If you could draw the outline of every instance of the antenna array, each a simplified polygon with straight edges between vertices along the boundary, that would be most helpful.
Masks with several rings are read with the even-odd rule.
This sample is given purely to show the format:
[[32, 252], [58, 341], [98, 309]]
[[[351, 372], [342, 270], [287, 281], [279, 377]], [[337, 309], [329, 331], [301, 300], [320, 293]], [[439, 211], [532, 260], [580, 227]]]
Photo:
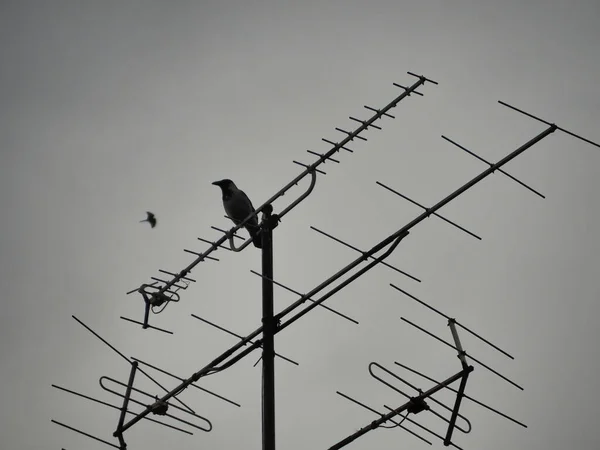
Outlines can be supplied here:
[[[342, 150], [353, 152], [347, 145], [356, 140], [367, 141], [362, 133], [370, 128], [382, 130], [375, 122], [384, 117], [395, 118], [388, 112], [410, 94], [424, 95], [416, 89], [428, 82], [438, 84], [423, 76], [408, 72], [418, 80], [408, 87], [393, 83], [404, 91], [381, 109], [365, 106], [373, 115], [365, 120], [349, 117], [359, 126], [351, 131], [341, 128], [335, 128], [345, 136], [340, 142], [321, 139], [332, 147], [325, 153], [306, 151], [319, 159], [309, 164], [293, 161], [305, 169], [259, 207], [242, 222], [227, 230], [213, 226], [221, 235], [216, 241], [198, 238], [210, 246], [202, 252], [183, 249], [196, 257], [188, 266], [177, 272], [158, 269], [167, 278], [151, 277], [151, 281], [127, 293], [139, 292], [144, 302], [143, 322], [123, 317], [127, 321], [166, 333], [173, 332], [149, 324], [150, 312], [161, 313], [169, 303], [181, 301], [180, 293], [197, 281], [190, 277], [192, 270], [202, 261], [219, 261], [211, 254], [220, 249], [237, 252], [247, 247], [251, 241], [240, 238], [236, 233], [248, 221], [262, 213], [261, 229], [262, 239], [262, 273], [251, 271], [263, 280], [263, 325], [244, 337], [193, 313], [194, 318], [236, 338], [238, 342], [187, 378], [177, 376], [159, 367], [135, 358], [128, 358], [75, 316], [76, 321], [128, 363], [129, 375], [127, 383], [104, 375], [98, 380], [103, 390], [122, 399], [121, 407], [57, 385], [51, 385], [62, 391], [120, 411], [114, 436], [118, 443], [110, 442], [63, 423], [51, 420], [58, 425], [115, 448], [126, 449], [124, 433], [143, 419], [191, 435], [192, 429], [208, 432], [212, 430], [212, 421], [196, 412], [178, 397], [190, 386], [237, 407], [237, 403], [196, 384], [201, 378], [227, 369], [257, 349], [262, 348], [263, 374], [263, 450], [275, 450], [274, 357], [298, 366], [296, 361], [274, 352], [274, 336], [318, 306], [354, 324], [358, 321], [328, 306], [324, 302], [380, 263], [415, 281], [420, 279], [385, 262], [411, 230], [427, 218], [434, 216], [479, 240], [480, 236], [438, 213], [440, 209], [490, 175], [497, 171], [544, 199], [542, 194], [503, 170], [503, 166], [546, 137], [558, 130], [596, 146], [600, 145], [505, 103], [501, 104], [547, 125], [546, 129], [495, 163], [491, 163], [447, 137], [442, 138], [485, 163], [489, 167], [429, 208], [395, 189], [377, 180], [379, 186], [420, 208], [423, 212], [396, 231], [366, 250], [362, 250], [343, 240], [314, 227], [314, 231], [358, 252], [359, 256], [309, 291], [302, 293], [273, 278], [272, 233], [284, 216], [310, 195], [316, 184], [317, 174], [326, 174], [320, 167], [327, 161], [339, 163], [333, 156]], [[467, 381], [474, 368], [471, 362], [519, 389], [523, 388], [464, 350], [458, 334], [458, 328], [481, 340], [505, 356], [514, 359], [511, 355], [454, 319], [395, 285], [391, 287], [446, 319], [451, 332], [453, 344], [402, 316], [401, 320], [456, 351], [461, 366], [459, 371], [440, 382], [397, 361], [395, 365], [436, 385], [423, 390], [389, 368], [372, 361], [368, 367], [370, 375], [381, 384], [409, 400], [395, 408], [384, 405], [388, 412], [381, 412], [343, 393], [339, 395], [378, 415], [377, 419], [329, 448], [338, 450], [376, 428], [402, 428], [424, 442], [431, 442], [405, 425], [405, 421], [441, 439], [445, 445], [460, 448], [452, 440], [455, 429], [464, 434], [471, 432], [471, 422], [459, 412], [462, 401], [466, 399], [522, 427], [527, 425], [465, 394]], [[311, 180], [306, 190], [277, 214], [273, 214], [273, 203], [308, 175]], [[425, 411], [432, 414], [448, 425], [444, 436], [431, 430], [409, 417]], [[296, 301], [276, 314], [273, 310], [273, 289], [275, 285], [299, 296]], [[170, 390], [161, 385], [144, 370], [142, 366], [176, 379], [180, 383]], [[140, 373], [161, 389], [160, 397], [134, 385]], [[450, 406], [433, 397], [443, 389], [456, 393], [454, 404]], [[409, 394], [398, 383], [406, 386], [419, 394]], [[137, 412], [131, 409], [132, 404], [143, 408]], [[240, 246], [236, 246], [234, 238], [244, 240]], [[151, 418], [150, 414], [161, 416], [161, 420]], [[440, 410], [450, 412], [447, 418]], [[458, 381], [458, 389], [450, 387]], [[404, 412], [400, 421], [396, 418]]]

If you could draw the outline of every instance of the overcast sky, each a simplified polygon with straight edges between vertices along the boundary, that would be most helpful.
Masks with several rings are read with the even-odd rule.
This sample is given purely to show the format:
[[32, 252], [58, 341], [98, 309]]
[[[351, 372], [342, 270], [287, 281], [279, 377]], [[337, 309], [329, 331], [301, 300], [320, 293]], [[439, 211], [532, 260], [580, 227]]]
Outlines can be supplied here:
[[[118, 412], [51, 388], [52, 383], [119, 405], [122, 400], [102, 390], [96, 380], [104, 375], [126, 382], [129, 365], [71, 318], [74, 314], [128, 356], [135, 356], [182, 376], [189, 376], [236, 342], [235, 338], [191, 318], [192, 312], [242, 335], [260, 326], [261, 282], [250, 270], [260, 270], [260, 254], [252, 245], [241, 253], [217, 252], [221, 262], [204, 262], [192, 273], [197, 282], [151, 323], [175, 332], [172, 336], [138, 327], [118, 317], [142, 318], [142, 297], [124, 293], [159, 275], [158, 269], [181, 271], [193, 258], [183, 248], [199, 251], [207, 247], [195, 238], [218, 239], [211, 225], [228, 228], [215, 179], [232, 178], [259, 206], [302, 170], [291, 161], [312, 162], [305, 150], [329, 151], [322, 139], [342, 140], [335, 127], [354, 128], [347, 116], [370, 117], [363, 105], [382, 107], [400, 92], [392, 83], [408, 85], [416, 81], [405, 72], [421, 73], [441, 83], [420, 88], [426, 96], [406, 98], [381, 125], [385, 127], [340, 156], [341, 164], [326, 164], [312, 195], [288, 215], [274, 233], [275, 279], [305, 293], [359, 255], [309, 229], [311, 225], [366, 250], [420, 214], [420, 209], [376, 185], [377, 180], [429, 207], [488, 167], [440, 138], [443, 134], [494, 162], [544, 130], [546, 126], [497, 104], [499, 99], [600, 143], [600, 113], [600, 5], [597, 1], [383, 1], [55, 1], [4, 1], [0, 3], [0, 280], [3, 310], [0, 315], [0, 435], [4, 447], [14, 449], [99, 449], [105, 446], [49, 422], [52, 418], [113, 442]], [[357, 326], [319, 307], [277, 336], [276, 350], [301, 365], [276, 360], [277, 447], [291, 450], [327, 448], [378, 417], [335, 394], [338, 390], [382, 411], [405, 402], [403, 397], [371, 378], [366, 367], [374, 360], [426, 390], [432, 385], [395, 367], [394, 360], [442, 380], [461, 369], [453, 351], [400, 320], [403, 316], [450, 341], [446, 321], [390, 287], [391, 282], [460, 321], [515, 356], [514, 362], [462, 332], [465, 349], [525, 388], [522, 392], [476, 365], [467, 385], [467, 393], [529, 425], [524, 429], [465, 400], [461, 411], [472, 421], [472, 434], [455, 433], [455, 443], [466, 449], [597, 449], [600, 408], [599, 298], [600, 150], [557, 131], [504, 168], [548, 197], [543, 200], [501, 174], [494, 174], [439, 212], [482, 237], [481, 242], [434, 217], [415, 227], [387, 262], [421, 279], [421, 283], [379, 266], [325, 303], [361, 322]], [[189, 436], [143, 421], [125, 434], [129, 449], [261, 448], [259, 352], [255, 352], [232, 368], [199, 383], [241, 404], [241, 409], [190, 388], [179, 397], [212, 422], [214, 431]], [[429, 448], [405, 431], [379, 429], [349, 445], [352, 449]], [[412, 417], [444, 435], [444, 423], [422, 414]], [[276, 311], [296, 300], [296, 296], [277, 288]], [[274, 204], [276, 213], [302, 192], [306, 182]], [[159, 218], [155, 230], [139, 222], [149, 209]], [[135, 385], [156, 395], [162, 391], [139, 376]], [[174, 381], [157, 374], [164, 386], [175, 387]], [[450, 405], [454, 399], [446, 393], [439, 398]]]

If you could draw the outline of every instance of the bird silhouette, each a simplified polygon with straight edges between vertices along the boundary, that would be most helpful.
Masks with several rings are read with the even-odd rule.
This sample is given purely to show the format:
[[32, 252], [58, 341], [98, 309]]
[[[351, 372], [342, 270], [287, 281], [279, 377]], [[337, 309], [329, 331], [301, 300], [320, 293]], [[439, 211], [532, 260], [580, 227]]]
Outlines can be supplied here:
[[[213, 182], [212, 184], [220, 187], [222, 192], [223, 206], [228, 217], [237, 225], [249, 216], [255, 210], [250, 200], [246, 194], [236, 186], [234, 182], [229, 179], [222, 180]], [[243, 225], [247, 230], [252, 238], [254, 246], [258, 248], [262, 248], [262, 241], [258, 222], [258, 218], [255, 216]]]
[[139, 221], [142, 222], [150, 222], [148, 223], [152, 226], [150, 227], [153, 228], [156, 226], [157, 222], [157, 221], [154, 214], [151, 212], [147, 211], [147, 218], [143, 220]]

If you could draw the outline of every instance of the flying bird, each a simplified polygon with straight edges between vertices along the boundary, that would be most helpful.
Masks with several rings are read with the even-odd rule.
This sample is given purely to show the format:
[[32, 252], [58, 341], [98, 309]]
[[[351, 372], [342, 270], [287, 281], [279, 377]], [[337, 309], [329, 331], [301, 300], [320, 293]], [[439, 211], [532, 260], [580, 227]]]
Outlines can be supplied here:
[[156, 226], [157, 222], [157, 221], [154, 214], [151, 212], [147, 211], [147, 218], [139, 222], [150, 222], [148, 223], [152, 226], [150, 227], [153, 228]]
[[[255, 210], [249, 198], [242, 190], [238, 189], [234, 182], [229, 179], [222, 180], [213, 182], [212, 184], [220, 187], [222, 192], [223, 206], [228, 217], [237, 225], [249, 216]], [[243, 225], [247, 230], [252, 238], [254, 246], [258, 248], [262, 248], [262, 241], [258, 222], [258, 218], [255, 216]]]

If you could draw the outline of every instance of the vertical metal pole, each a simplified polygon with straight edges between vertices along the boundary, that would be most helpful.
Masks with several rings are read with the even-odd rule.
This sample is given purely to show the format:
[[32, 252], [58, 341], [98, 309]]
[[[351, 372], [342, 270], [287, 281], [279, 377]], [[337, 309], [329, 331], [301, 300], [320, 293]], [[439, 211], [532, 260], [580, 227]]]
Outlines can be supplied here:
[[272, 232], [273, 228], [270, 213], [270, 208], [265, 208], [262, 226], [262, 296], [263, 320], [262, 385], [262, 430], [263, 450], [275, 450], [275, 412], [274, 351], [274, 336], [276, 325], [274, 320], [273, 293], [273, 251]]

